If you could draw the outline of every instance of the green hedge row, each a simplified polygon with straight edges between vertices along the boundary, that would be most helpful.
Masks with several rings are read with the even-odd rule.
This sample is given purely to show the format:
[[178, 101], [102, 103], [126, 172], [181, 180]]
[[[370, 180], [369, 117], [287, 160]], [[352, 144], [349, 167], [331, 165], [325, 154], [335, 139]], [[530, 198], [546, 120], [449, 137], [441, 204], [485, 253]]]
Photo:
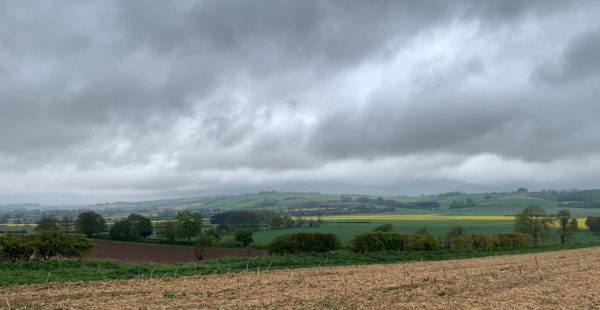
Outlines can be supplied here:
[[327, 252], [340, 248], [340, 243], [336, 235], [332, 233], [306, 232], [299, 232], [301, 233], [287, 234], [278, 236], [269, 243], [267, 247], [270, 254], [293, 254], [306, 253]]
[[473, 249], [478, 250], [491, 250], [497, 248], [518, 248], [528, 246], [533, 244], [534, 240], [531, 235], [522, 233], [503, 233], [501, 234], [465, 234], [453, 237], [450, 241], [450, 248], [457, 250], [469, 250]]
[[441, 246], [441, 241], [439, 236], [422, 234], [407, 234], [392, 232], [366, 232], [355, 236], [351, 241], [351, 251], [358, 253], [362, 253], [384, 251], [431, 251], [439, 249]]

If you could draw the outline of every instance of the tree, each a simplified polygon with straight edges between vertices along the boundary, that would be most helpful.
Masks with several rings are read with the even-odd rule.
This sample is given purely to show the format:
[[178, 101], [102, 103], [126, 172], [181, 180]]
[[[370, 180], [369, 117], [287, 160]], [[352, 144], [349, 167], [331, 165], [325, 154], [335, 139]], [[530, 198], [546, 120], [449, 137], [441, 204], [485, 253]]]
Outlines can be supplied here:
[[427, 235], [429, 234], [427, 226], [423, 226], [419, 228], [415, 233], [415, 234], [420, 235]]
[[107, 230], [106, 220], [99, 214], [93, 211], [88, 211], [79, 214], [75, 223], [75, 226], [78, 231], [84, 234], [88, 237], [92, 237], [93, 234], [103, 232]]
[[75, 224], [75, 220], [74, 218], [69, 216], [66, 216], [61, 219], [59, 224], [62, 229], [66, 234], [70, 233]]
[[247, 229], [237, 229], [234, 233], [234, 237], [236, 241], [240, 243], [242, 247], [246, 247], [253, 242], [253, 233], [251, 230]]
[[574, 235], [578, 228], [578, 223], [576, 218], [572, 217], [569, 210], [560, 210], [557, 215], [557, 219], [559, 223], [559, 232], [561, 244], [567, 243], [566, 242], [574, 237]]
[[203, 260], [206, 250], [206, 248], [211, 247], [215, 247], [218, 245], [217, 241], [212, 235], [205, 233], [203, 234], [202, 234], [196, 239], [194, 253], [195, 251], [196, 258], [199, 260]]
[[172, 221], [162, 221], [164, 222], [160, 222], [155, 225], [156, 231], [157, 236], [158, 236], [167, 240], [168, 241], [174, 241], [177, 235], [177, 226], [176, 222]]
[[143, 216], [136, 214], [130, 214], [127, 218], [116, 221], [110, 230], [110, 234], [112, 238], [117, 239], [131, 240], [139, 238], [145, 238], [149, 236], [153, 233], [153, 229], [151, 221], [147, 218]]
[[553, 222], [553, 219], [547, 215], [545, 210], [538, 206], [528, 206], [515, 216], [515, 231], [530, 234], [534, 239], [534, 244], [537, 246], [543, 240], [551, 236], [551, 226]]
[[181, 211], [176, 214], [177, 235], [181, 237], [186, 238], [189, 240], [193, 237], [200, 235], [202, 227], [202, 217], [199, 213], [195, 212], [187, 211]]
[[600, 216], [588, 216], [585, 222], [585, 224], [593, 234], [599, 234], [600, 232]]
[[49, 231], [58, 230], [58, 222], [56, 218], [52, 216], [44, 215], [36, 222], [37, 225], [35, 229], [35, 232]]
[[114, 222], [109, 231], [111, 238], [119, 240], [130, 240], [134, 239], [134, 238], [130, 224], [128, 220], [126, 219], [122, 219]]
[[153, 227], [151, 221], [147, 218], [141, 215], [135, 214], [130, 214], [127, 219], [130, 225], [131, 233], [134, 238], [138, 238], [140, 237], [144, 239], [153, 234]]

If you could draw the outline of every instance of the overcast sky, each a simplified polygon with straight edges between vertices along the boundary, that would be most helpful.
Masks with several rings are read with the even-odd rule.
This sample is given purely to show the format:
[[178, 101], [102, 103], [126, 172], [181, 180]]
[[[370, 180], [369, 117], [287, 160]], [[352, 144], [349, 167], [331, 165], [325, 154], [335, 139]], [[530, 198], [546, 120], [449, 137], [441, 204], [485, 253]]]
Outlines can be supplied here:
[[242, 193], [262, 190], [313, 191], [336, 193], [414, 194], [450, 191], [504, 191], [523, 186], [533, 189], [600, 188], [600, 1], [533, 0], [395, 1], [169, 1], [127, 0], [69, 1], [0, 1], [0, 203], [31, 202], [62, 204], [193, 196], [222, 193]]

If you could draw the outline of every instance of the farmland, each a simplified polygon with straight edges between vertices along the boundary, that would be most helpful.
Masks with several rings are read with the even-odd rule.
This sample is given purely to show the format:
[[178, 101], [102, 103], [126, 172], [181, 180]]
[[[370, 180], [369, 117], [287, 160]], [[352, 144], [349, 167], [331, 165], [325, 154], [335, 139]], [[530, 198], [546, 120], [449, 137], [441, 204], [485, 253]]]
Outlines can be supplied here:
[[[108, 259], [120, 262], [145, 262], [166, 263], [191, 262], [196, 260], [194, 253], [193, 247], [189, 246], [176, 245], [154, 244], [98, 240], [94, 240], [94, 249], [86, 258], [90, 260], [104, 260]], [[212, 259], [222, 257], [245, 256], [251, 256], [266, 255], [265, 251], [239, 249], [235, 248], [209, 248], [204, 259]]]
[[366, 308], [387, 309], [393, 304], [405, 309], [462, 309], [466, 307], [488, 309], [526, 308], [535, 309], [576, 309], [600, 307], [600, 297], [596, 294], [600, 289], [600, 284], [596, 280], [600, 275], [600, 247], [542, 253], [431, 262], [421, 262], [381, 265], [313, 268], [290, 270], [273, 270], [257, 269], [239, 274], [223, 274], [178, 278], [142, 277], [132, 280], [40, 284], [25, 286], [14, 286], [0, 289], [0, 294], [6, 305], [15, 308], [108, 308], [137, 309], [142, 305], [148, 309], [169, 308], [285, 308], [289, 309], [312, 308]]

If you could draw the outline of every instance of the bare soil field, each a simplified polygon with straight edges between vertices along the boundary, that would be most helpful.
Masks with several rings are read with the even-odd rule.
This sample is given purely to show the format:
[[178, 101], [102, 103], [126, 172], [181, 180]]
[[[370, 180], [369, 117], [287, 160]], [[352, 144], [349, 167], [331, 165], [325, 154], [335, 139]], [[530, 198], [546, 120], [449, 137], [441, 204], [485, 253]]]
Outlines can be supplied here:
[[[122, 262], [146, 262], [169, 263], [197, 261], [194, 255], [194, 248], [189, 246], [142, 243], [109, 241], [101, 240], [93, 240], [95, 246], [93, 250], [87, 257], [87, 259], [94, 260], [98, 260], [109, 259]], [[265, 251], [253, 250], [249, 252], [244, 249], [220, 248], [208, 248], [206, 255], [206, 259], [233, 256], [253, 256], [266, 255]]]
[[193, 277], [112, 281], [57, 283], [0, 288], [0, 300], [5, 307], [34, 309], [38, 308], [49, 309], [239, 309], [257, 308], [310, 309], [332, 308], [337, 309], [600, 309], [600, 247], [544, 253], [444, 261], [381, 265], [315, 268], [287, 270], [253, 271], [244, 273]]

